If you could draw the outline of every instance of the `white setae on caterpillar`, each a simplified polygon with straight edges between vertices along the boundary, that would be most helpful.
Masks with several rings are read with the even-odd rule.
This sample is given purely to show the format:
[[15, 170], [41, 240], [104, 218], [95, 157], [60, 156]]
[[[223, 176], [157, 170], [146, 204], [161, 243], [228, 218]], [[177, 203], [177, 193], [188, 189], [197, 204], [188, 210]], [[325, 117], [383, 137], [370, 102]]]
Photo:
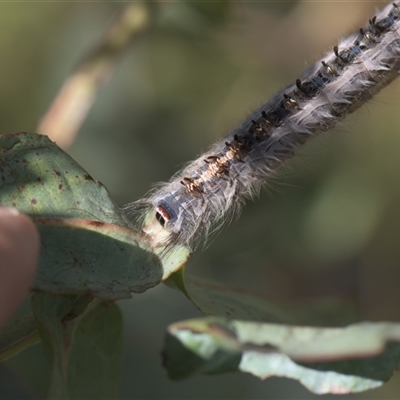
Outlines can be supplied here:
[[146, 198], [124, 206], [127, 213], [139, 214], [141, 228], [148, 237], [154, 247], [181, 245], [193, 248], [206, 239], [209, 233], [218, 229], [243, 204], [244, 200], [258, 193], [263, 184], [285, 161], [293, 156], [296, 149], [318, 133], [327, 131], [349, 114], [358, 108], [400, 74], [400, 5], [394, 3], [387, 6], [358, 31], [344, 39], [325, 56], [305, 72], [302, 77], [278, 93], [268, 102], [246, 118], [244, 122], [221, 141], [212, 146], [210, 150], [189, 164], [167, 183], [161, 185]]

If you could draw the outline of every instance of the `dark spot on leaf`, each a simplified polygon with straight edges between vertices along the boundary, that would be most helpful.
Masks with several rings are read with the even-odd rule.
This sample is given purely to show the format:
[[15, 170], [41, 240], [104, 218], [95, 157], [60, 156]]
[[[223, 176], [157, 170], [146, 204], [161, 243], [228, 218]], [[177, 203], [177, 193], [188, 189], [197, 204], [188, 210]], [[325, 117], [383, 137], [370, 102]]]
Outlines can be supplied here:
[[57, 176], [61, 176], [61, 173], [58, 171], [54, 170], [54, 171]]
[[84, 176], [83, 176], [85, 180], [92, 180], [93, 182], [93, 178], [88, 174], [84, 174]]
[[94, 226], [99, 227], [104, 225], [104, 222], [98, 221], [89, 221], [89, 225], [93, 225]]
[[59, 190], [61, 190], [63, 186], [62, 184], [59, 184], [58, 187]]
[[24, 158], [23, 157], [22, 161], [25, 165], [26, 164], [29, 162]]
[[35, 205], [37, 204], [37, 200], [35, 199], [31, 199], [31, 203]]
[[38, 177], [35, 179], [39, 182], [41, 182], [41, 178], [39, 177]]
[[79, 205], [81, 204], [81, 201], [78, 200], [77, 202], [76, 200], [76, 204]]

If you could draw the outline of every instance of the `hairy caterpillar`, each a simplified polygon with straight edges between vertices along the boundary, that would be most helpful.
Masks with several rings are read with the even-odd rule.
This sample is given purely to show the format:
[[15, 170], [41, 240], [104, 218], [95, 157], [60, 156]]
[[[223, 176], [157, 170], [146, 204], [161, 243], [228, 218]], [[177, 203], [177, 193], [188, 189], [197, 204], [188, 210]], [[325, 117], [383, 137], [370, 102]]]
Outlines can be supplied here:
[[237, 211], [246, 199], [252, 197], [286, 160], [293, 156], [296, 149], [318, 133], [327, 131], [363, 104], [399, 75], [400, 69], [400, 4], [393, 3], [387, 6], [358, 31], [343, 40], [292, 84], [279, 92], [268, 102], [246, 118], [244, 122], [221, 141], [213, 145], [210, 150], [189, 164], [167, 183], [161, 185], [146, 198], [125, 206], [126, 212], [138, 216], [143, 232], [147, 234], [154, 247], [181, 245], [194, 248], [216, 230]]

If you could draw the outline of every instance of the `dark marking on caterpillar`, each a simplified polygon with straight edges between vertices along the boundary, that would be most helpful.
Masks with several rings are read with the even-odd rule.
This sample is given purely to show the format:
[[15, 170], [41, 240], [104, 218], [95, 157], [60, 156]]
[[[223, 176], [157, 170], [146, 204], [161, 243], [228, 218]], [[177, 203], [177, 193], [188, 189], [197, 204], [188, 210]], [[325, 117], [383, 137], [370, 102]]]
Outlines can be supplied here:
[[201, 183], [201, 181], [186, 177], [183, 177], [182, 181], [181, 179], [181, 184], [185, 187], [186, 193], [187, 193], [195, 197], [197, 197], [201, 196], [203, 192], [202, 191], [200, 187]]
[[224, 158], [224, 156], [209, 156], [204, 160], [209, 166], [209, 171], [214, 175], [219, 178], [224, 178], [229, 177], [229, 161]]
[[246, 118], [242, 124], [200, 157], [193, 161], [167, 183], [162, 185], [140, 201], [126, 205], [124, 210], [134, 216], [155, 247], [167, 247], [181, 245], [193, 248], [202, 243], [237, 211], [245, 200], [257, 194], [265, 182], [275, 174], [277, 169], [295, 154], [296, 149], [317, 134], [328, 130], [367, 101], [400, 74], [400, 7], [396, 2], [387, 6], [362, 27], [333, 47], [331, 51], [307, 70], [293, 83], [275, 95], [265, 104]]

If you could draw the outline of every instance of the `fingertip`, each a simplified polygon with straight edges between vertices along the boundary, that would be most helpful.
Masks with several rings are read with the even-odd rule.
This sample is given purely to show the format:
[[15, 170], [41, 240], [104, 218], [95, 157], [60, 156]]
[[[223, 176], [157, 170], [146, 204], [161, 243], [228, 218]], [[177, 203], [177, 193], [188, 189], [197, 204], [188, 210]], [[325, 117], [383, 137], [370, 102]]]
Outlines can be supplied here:
[[40, 241], [39, 234], [32, 220], [28, 217], [11, 208], [0, 207], [0, 325], [5, 318], [9, 317], [22, 301], [33, 282], [34, 277], [36, 272], [40, 246]]

